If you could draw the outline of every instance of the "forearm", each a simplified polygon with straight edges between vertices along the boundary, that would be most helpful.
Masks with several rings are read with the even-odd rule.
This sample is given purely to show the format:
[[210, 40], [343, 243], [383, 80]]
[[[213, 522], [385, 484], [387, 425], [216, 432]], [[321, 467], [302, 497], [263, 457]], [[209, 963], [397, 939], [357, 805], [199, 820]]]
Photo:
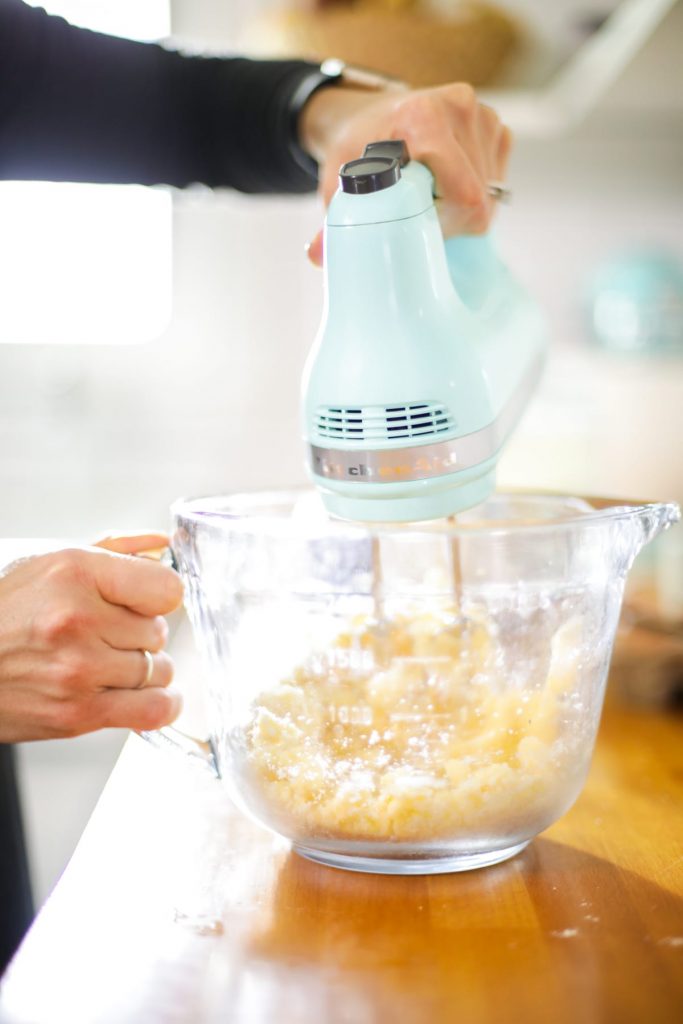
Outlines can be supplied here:
[[186, 57], [152, 44], [137, 43], [79, 29], [14, 0], [0, 0], [0, 177], [6, 178], [186, 185], [196, 181], [212, 186], [228, 186], [250, 192], [285, 191], [301, 192], [315, 188], [315, 181], [300, 168], [290, 151], [292, 129], [287, 113], [289, 98], [309, 66], [301, 62], [258, 62], [246, 60]]

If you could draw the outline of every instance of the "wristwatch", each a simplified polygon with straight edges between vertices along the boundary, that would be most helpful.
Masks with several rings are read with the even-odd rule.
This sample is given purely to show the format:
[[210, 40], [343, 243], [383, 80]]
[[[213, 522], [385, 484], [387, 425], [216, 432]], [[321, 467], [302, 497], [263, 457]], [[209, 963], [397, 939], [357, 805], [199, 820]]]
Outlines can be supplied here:
[[298, 140], [298, 125], [300, 115], [305, 105], [316, 92], [326, 87], [347, 87], [355, 90], [372, 92], [403, 91], [408, 88], [407, 84], [399, 79], [384, 75], [371, 69], [351, 65], [337, 58], [328, 58], [301, 80], [291, 97], [289, 105], [289, 116], [291, 147], [292, 156], [301, 167], [313, 177], [317, 177], [318, 165], [312, 156], [302, 148]]

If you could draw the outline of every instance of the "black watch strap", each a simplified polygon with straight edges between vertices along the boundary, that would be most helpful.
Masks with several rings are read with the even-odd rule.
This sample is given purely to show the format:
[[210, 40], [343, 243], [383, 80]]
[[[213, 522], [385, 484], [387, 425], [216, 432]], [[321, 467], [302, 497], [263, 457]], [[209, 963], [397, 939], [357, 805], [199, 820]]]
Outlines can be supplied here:
[[289, 105], [290, 140], [291, 153], [298, 165], [316, 180], [318, 175], [318, 165], [314, 158], [301, 146], [299, 139], [299, 118], [304, 107], [313, 95], [320, 89], [341, 84], [344, 67], [343, 63], [335, 60], [328, 60], [301, 79], [291, 97]]
[[291, 153], [297, 164], [314, 178], [318, 176], [318, 165], [311, 155], [304, 150], [299, 141], [299, 118], [304, 106], [316, 91], [329, 86], [347, 86], [353, 89], [370, 92], [382, 92], [390, 90], [404, 91], [408, 88], [405, 82], [382, 74], [368, 68], [363, 68], [348, 64], [337, 58], [328, 58], [317, 68], [312, 68], [310, 73], [301, 79], [290, 100], [290, 125]]

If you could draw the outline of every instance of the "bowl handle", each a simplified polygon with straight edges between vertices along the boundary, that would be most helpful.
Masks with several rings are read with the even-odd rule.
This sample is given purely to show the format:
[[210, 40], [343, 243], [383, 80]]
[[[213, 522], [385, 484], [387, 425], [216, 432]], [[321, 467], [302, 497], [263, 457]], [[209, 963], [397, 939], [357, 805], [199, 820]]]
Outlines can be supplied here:
[[[157, 730], [137, 731], [139, 735], [157, 749], [169, 752], [175, 756], [189, 759], [189, 763], [214, 778], [220, 778], [218, 760], [212, 739], [202, 740], [191, 736], [170, 725]], [[178, 567], [172, 547], [168, 547], [146, 552], [138, 556], [156, 559], [177, 572]]]
[[139, 735], [157, 749], [169, 752], [175, 756], [189, 759], [189, 763], [214, 778], [220, 778], [220, 774], [214, 745], [211, 739], [201, 740], [186, 734], [173, 726], [167, 726], [158, 730], [146, 731], [138, 731]]

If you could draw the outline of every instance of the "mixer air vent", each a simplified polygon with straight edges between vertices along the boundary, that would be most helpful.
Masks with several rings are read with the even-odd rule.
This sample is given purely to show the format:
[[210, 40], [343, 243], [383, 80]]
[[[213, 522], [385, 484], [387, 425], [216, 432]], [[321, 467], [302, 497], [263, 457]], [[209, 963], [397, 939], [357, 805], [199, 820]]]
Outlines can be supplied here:
[[319, 407], [316, 414], [317, 433], [322, 437], [345, 441], [357, 441], [362, 442], [396, 440], [415, 438], [422, 439], [451, 432], [455, 426], [455, 422], [447, 407], [439, 403], [422, 401], [409, 404], [355, 407]]

